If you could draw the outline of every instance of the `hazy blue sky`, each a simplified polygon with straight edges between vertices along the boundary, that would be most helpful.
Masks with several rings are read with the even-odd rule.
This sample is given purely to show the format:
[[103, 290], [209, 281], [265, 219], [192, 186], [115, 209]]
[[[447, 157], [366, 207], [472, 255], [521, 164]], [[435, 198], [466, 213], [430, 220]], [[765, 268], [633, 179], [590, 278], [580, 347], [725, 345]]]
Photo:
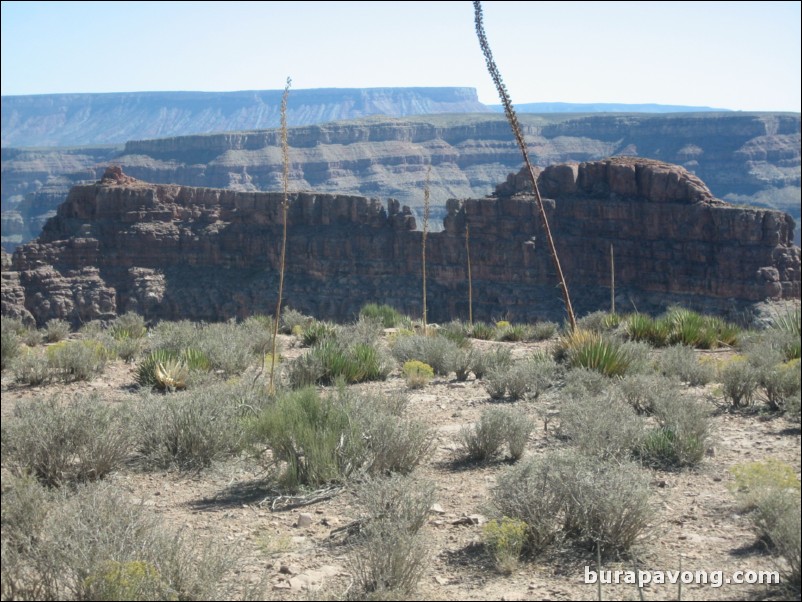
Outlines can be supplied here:
[[[215, 91], [282, 88], [287, 74], [293, 78], [293, 87], [468, 86], [477, 88], [482, 102], [498, 103], [477, 44], [471, 2], [2, 2], [2, 94], [176, 90]], [[610, 102], [702, 105], [743, 110], [800, 110], [800, 1], [784, 2], [485, 2], [485, 23], [488, 37], [514, 102]]]

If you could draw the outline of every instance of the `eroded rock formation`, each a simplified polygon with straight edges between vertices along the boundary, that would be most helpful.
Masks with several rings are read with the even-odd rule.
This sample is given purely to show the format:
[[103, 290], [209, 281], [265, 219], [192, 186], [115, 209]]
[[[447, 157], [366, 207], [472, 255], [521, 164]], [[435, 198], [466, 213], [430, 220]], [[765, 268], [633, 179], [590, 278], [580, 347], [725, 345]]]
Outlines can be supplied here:
[[[10, 270], [3, 272], [2, 311], [41, 322], [56, 317], [81, 322], [135, 310], [152, 319], [217, 320], [271, 312], [275, 302], [281, 229], [280, 194], [147, 184], [124, 175], [119, 168], [110, 168], [99, 183], [74, 187], [38, 240], [16, 248]], [[674, 302], [723, 314], [769, 298], [798, 298], [800, 294], [800, 248], [792, 245], [793, 219], [777, 211], [734, 207], [714, 198], [703, 182], [680, 167], [649, 160], [626, 157], [594, 162], [550, 166], [539, 176], [555, 238], [577, 311], [582, 313], [608, 306], [609, 294], [609, 249], [614, 246], [619, 307], [656, 310]], [[415, 316], [420, 310], [420, 236], [411, 212], [397, 202], [344, 195], [297, 193], [291, 197], [285, 300], [288, 305], [322, 318], [350, 319], [366, 301], [388, 303]], [[427, 246], [429, 319], [438, 321], [467, 316], [465, 225], [469, 224], [474, 294], [474, 314], [477, 319], [505, 316], [515, 320], [562, 319], [563, 308], [537, 213], [524, 177], [512, 174], [491, 198], [448, 201], [443, 232], [431, 234]]]

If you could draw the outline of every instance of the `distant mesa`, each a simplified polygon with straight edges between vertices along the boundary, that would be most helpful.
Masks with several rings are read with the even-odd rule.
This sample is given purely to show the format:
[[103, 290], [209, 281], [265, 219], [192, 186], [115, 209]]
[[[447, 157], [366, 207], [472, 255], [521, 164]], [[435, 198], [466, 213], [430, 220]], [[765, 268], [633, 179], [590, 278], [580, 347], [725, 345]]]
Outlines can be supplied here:
[[[41, 324], [55, 317], [78, 323], [135, 310], [149, 319], [222, 320], [272, 312], [278, 287], [282, 194], [150, 184], [129, 178], [118, 166], [110, 166], [97, 183], [75, 186], [37, 240], [18, 247], [9, 262], [3, 257], [2, 313]], [[640, 311], [658, 311], [675, 302], [705, 312], [736, 314], [765, 299], [800, 298], [800, 248], [792, 243], [794, 224], [790, 216], [773, 210], [732, 206], [715, 198], [702, 181], [679, 166], [633, 157], [547, 166], [539, 175], [539, 184], [547, 195], [546, 210], [578, 313], [606, 308], [609, 301], [609, 248], [615, 248], [617, 302]], [[285, 303], [320, 318], [350, 320], [365, 302], [387, 303], [410, 315], [420, 315], [421, 233], [410, 210], [397, 201], [352, 195], [300, 192], [291, 194]], [[427, 247], [429, 318], [437, 322], [468, 316], [464, 229], [469, 225], [473, 281], [474, 317], [484, 321], [503, 314], [517, 321], [561, 320], [564, 311], [549, 253], [542, 241], [542, 224], [521, 173], [510, 175], [491, 197], [447, 201], [443, 232], [431, 233]]]

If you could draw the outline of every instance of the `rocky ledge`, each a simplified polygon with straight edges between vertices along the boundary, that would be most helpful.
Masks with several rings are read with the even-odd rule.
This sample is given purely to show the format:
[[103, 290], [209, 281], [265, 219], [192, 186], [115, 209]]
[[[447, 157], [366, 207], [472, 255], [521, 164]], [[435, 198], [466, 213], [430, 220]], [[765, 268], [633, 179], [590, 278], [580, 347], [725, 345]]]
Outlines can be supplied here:
[[[135, 310], [152, 319], [218, 320], [270, 312], [275, 305], [281, 237], [281, 194], [147, 184], [129, 177], [113, 166], [97, 184], [75, 186], [36, 241], [17, 247], [9, 265], [3, 261], [2, 312], [42, 324], [53, 317], [78, 323]], [[757, 301], [800, 297], [800, 249], [792, 244], [793, 219], [778, 211], [732, 206], [714, 198], [702, 181], [678, 166], [638, 158], [624, 157], [548, 167], [539, 174], [539, 184], [574, 303], [579, 314], [608, 306], [610, 293], [610, 249], [614, 249], [618, 308], [658, 311], [673, 302], [716, 313], [740, 312]], [[388, 303], [414, 316], [420, 312], [421, 234], [409, 209], [392, 199], [386, 203], [365, 197], [304, 192], [291, 194], [288, 223], [288, 251], [285, 304], [322, 318], [350, 319], [366, 301]], [[539, 217], [525, 176], [512, 173], [490, 198], [448, 201], [443, 231], [430, 234], [427, 242], [428, 308], [431, 321], [467, 317], [466, 225], [472, 266], [475, 319], [505, 316], [513, 320], [562, 319], [563, 309]]]

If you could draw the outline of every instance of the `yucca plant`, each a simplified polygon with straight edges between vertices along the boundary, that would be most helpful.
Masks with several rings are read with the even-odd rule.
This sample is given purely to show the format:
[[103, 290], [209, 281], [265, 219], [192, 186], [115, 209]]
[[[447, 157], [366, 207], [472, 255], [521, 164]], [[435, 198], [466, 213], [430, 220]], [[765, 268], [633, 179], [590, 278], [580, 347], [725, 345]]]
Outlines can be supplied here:
[[576, 330], [562, 338], [561, 345], [562, 353], [572, 367], [581, 367], [597, 371], [606, 376], [622, 376], [627, 372], [633, 359], [627, 348], [615, 339], [598, 333], [581, 330]]

